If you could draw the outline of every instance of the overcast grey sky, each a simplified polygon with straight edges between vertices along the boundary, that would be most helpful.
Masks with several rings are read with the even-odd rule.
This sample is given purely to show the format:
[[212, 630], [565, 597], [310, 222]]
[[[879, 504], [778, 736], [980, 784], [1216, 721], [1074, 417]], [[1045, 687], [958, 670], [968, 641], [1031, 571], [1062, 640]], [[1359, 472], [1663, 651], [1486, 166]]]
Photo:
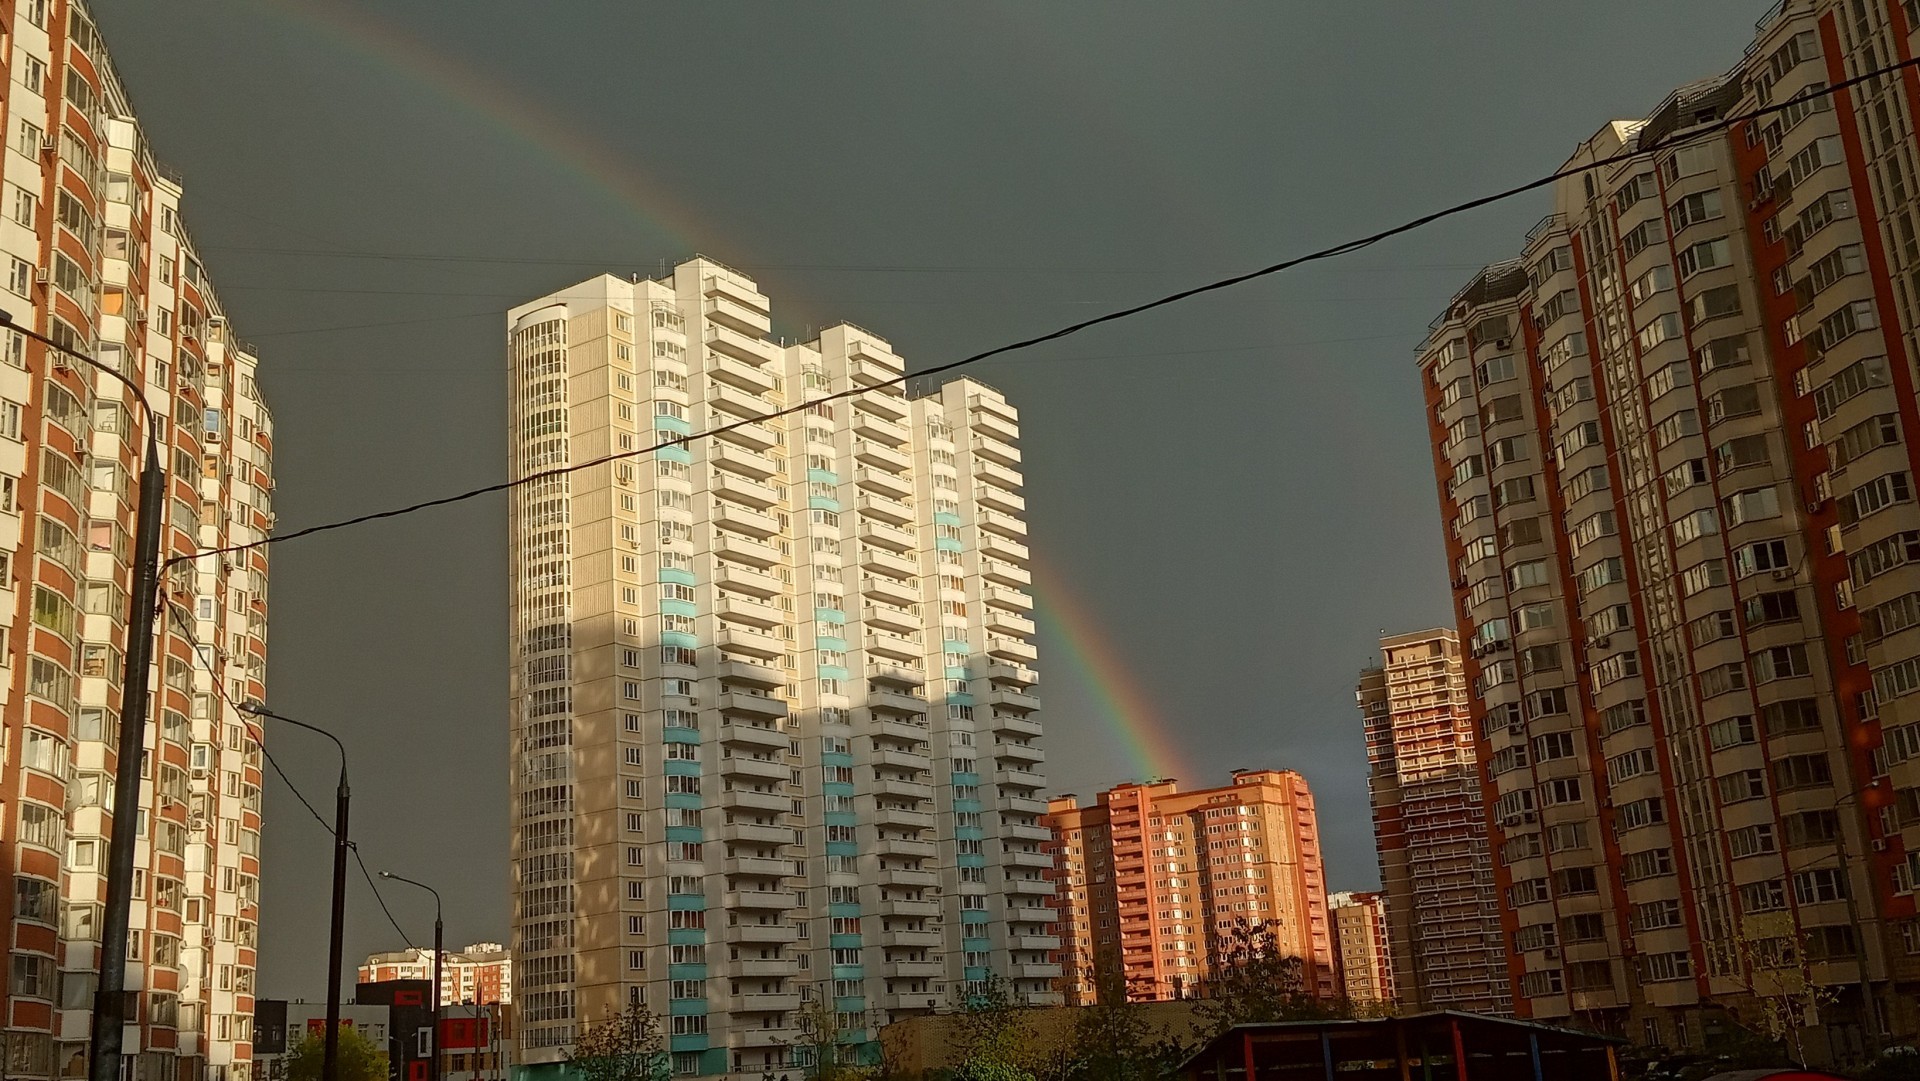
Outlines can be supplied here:
[[[1349, 237], [1546, 172], [1608, 118], [1643, 115], [1675, 85], [1724, 69], [1740, 54], [1764, 0], [1342, 0], [1338, 3], [643, 4], [624, 1], [93, 0], [103, 31], [159, 158], [185, 175], [187, 217], [239, 333], [262, 352], [261, 381], [276, 414], [277, 511], [284, 530], [492, 482], [504, 476], [503, 309], [599, 271], [650, 273], [699, 251], [754, 274], [791, 337], [844, 318], [888, 336], [911, 366], [931, 364]], [[1526, 197], [1323, 266], [1194, 301], [975, 369], [1022, 408], [1030, 519], [1044, 608], [1040, 661], [1051, 778], [1082, 795], [1155, 770], [1211, 785], [1242, 765], [1301, 769], [1317, 792], [1333, 888], [1366, 888], [1377, 880], [1352, 684], [1380, 633], [1450, 622], [1435, 496], [1411, 352], [1429, 320], [1478, 264], [1512, 255], [1545, 201]], [[354, 752], [356, 834], [367, 862], [441, 885], [451, 943], [507, 934], [504, 505], [494, 498], [273, 549], [269, 686], [277, 710], [336, 730]], [[314, 998], [324, 994], [327, 838], [273, 779], [268, 781], [262, 994]], [[311, 797], [331, 791], [331, 751], [295, 733], [278, 732], [275, 753]], [[398, 945], [362, 885], [351, 895], [349, 958]], [[426, 895], [392, 887], [389, 900], [417, 943], [430, 940]]]

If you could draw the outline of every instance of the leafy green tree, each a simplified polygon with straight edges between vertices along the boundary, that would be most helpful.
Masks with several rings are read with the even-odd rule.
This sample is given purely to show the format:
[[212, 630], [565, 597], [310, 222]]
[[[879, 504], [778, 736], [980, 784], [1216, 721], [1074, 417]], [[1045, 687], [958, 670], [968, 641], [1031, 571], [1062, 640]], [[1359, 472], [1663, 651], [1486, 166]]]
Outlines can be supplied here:
[[1073, 1060], [1068, 1075], [1069, 1081], [1170, 1081], [1188, 1049], [1181, 1042], [1148, 1023], [1142, 1004], [1127, 1001], [1124, 985], [1118, 978], [1104, 980], [1094, 1005], [1080, 1008], [1075, 1016], [1072, 1037]]
[[977, 987], [962, 992], [952, 1041], [961, 1064], [955, 1072], [955, 1081], [1033, 1081], [1036, 1052], [1028, 1006], [1006, 980], [991, 975]]
[[568, 1065], [586, 1081], [666, 1081], [671, 1075], [665, 1033], [659, 1018], [642, 1002], [632, 1002], [624, 1012], [611, 1015], [601, 1022], [586, 1027], [568, 1054]]
[[1351, 1016], [1344, 1003], [1320, 1000], [1307, 990], [1303, 960], [1282, 951], [1275, 922], [1255, 923], [1241, 919], [1210, 940], [1207, 977], [1202, 981], [1202, 1000], [1196, 1009], [1210, 1038], [1241, 1024]]
[[[808, 1081], [849, 1081], [865, 1072], [854, 1062], [855, 1050], [850, 1044], [831, 1000], [823, 993], [805, 1000], [792, 1017], [794, 1027], [799, 1035], [798, 1041], [788, 1046], [789, 1050], [803, 1067]], [[776, 1072], [769, 1067], [768, 1074]]]
[[[389, 1073], [389, 1058], [385, 1049], [377, 1046], [355, 1027], [342, 1024], [337, 1043], [337, 1081], [387, 1081]], [[307, 1034], [292, 1051], [286, 1067], [288, 1081], [321, 1081], [324, 1056], [324, 1032], [313, 1031]]]

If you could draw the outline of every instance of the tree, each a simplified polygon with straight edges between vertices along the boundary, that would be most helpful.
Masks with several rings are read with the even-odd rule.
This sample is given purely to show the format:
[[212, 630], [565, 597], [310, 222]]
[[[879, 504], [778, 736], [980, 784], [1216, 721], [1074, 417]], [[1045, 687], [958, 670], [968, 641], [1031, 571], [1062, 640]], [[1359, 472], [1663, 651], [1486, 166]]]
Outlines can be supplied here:
[[[338, 1081], [388, 1081], [389, 1061], [386, 1050], [377, 1046], [355, 1027], [342, 1023], [337, 1044], [337, 1067]], [[292, 1051], [286, 1066], [287, 1081], [321, 1081], [324, 1056], [324, 1032], [310, 1031]]]
[[1734, 941], [1749, 988], [1760, 1008], [1763, 1033], [1777, 1046], [1784, 1048], [1793, 1062], [1805, 1063], [1803, 1029], [1817, 1022], [1818, 1010], [1836, 1000], [1836, 993], [1813, 982], [1805, 951], [1805, 937], [1787, 912], [1752, 915], [1741, 921]]
[[1127, 1001], [1123, 982], [1116, 977], [1104, 981], [1094, 1005], [1080, 1008], [1075, 1017], [1071, 1043], [1074, 1059], [1068, 1073], [1069, 1081], [1168, 1081], [1189, 1050], [1181, 1042], [1148, 1024], [1141, 1003]]
[[635, 1001], [622, 1013], [612, 1014], [600, 1023], [587, 1026], [568, 1053], [568, 1065], [586, 1081], [666, 1081], [671, 1075], [666, 1039], [660, 1020], [643, 1002]]
[[862, 1072], [854, 1060], [854, 1050], [849, 1044], [832, 1001], [822, 994], [807, 999], [793, 1015], [793, 1024], [800, 1037], [797, 1042], [788, 1046], [789, 1052], [798, 1051], [793, 1057], [805, 1068], [807, 1081], [844, 1081], [859, 1076]]
[[1275, 922], [1255, 923], [1240, 919], [1210, 940], [1207, 977], [1202, 981], [1202, 1001], [1195, 1010], [1206, 1023], [1209, 1039], [1239, 1024], [1306, 1019], [1325, 1019], [1349, 1015], [1339, 1003], [1323, 1001], [1308, 992], [1303, 960], [1282, 951]]
[[955, 1071], [956, 1081], [1034, 1081], [1034, 1046], [1028, 1006], [1012, 989], [1008, 982], [997, 976], [989, 976], [962, 993], [952, 1042], [961, 1064]]

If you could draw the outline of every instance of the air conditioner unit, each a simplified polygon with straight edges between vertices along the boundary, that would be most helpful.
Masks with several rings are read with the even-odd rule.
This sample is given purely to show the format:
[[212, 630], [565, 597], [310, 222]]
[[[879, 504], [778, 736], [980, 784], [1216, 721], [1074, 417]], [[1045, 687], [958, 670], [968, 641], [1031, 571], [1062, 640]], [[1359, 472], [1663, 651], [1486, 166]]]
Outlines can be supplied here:
[[42, 285], [50, 283], [51, 279], [49, 270], [45, 268], [40, 268], [35, 270], [35, 282]]
[[1806, 506], [1807, 513], [1812, 514], [1817, 514], [1825, 504], [1825, 499], [1815, 499], [1809, 501]]
[[1521, 814], [1522, 821], [1529, 823], [1538, 822], [1538, 814], [1534, 811], [1526, 811]]
[[1787, 568], [1781, 568], [1771, 571], [1772, 580], [1783, 582], [1792, 580], [1794, 576], [1794, 571]]
[[58, 148], [58, 140], [54, 137], [45, 137], [42, 142], [41, 149], [43, 154], [52, 154], [57, 152]]
[[1557, 960], [1560, 955], [1560, 949], [1556, 946], [1547, 946], [1543, 952], [1546, 959], [1553, 960]]
[[1601, 635], [1589, 639], [1589, 645], [1593, 648], [1606, 648], [1609, 644], [1611, 636]]

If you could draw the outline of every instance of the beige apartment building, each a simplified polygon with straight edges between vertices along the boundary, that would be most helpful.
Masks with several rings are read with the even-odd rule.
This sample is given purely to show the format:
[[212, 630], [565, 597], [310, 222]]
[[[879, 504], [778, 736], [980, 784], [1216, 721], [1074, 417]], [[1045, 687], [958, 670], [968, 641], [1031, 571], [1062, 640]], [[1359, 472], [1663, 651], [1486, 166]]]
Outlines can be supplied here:
[[1328, 895], [1328, 902], [1339, 960], [1341, 993], [1358, 1010], [1394, 1007], [1398, 1001], [1385, 896], [1377, 892], [1341, 892]]
[[[677, 1073], [752, 1077], [797, 1067], [795, 1017], [804, 1000], [827, 1000], [863, 1054], [877, 1055], [877, 1028], [895, 1018], [946, 1009], [995, 975], [1033, 1002], [1058, 1002], [1055, 926], [1038, 711], [1017, 411], [993, 388], [964, 378], [911, 397], [893, 382], [905, 368], [884, 338], [845, 323], [791, 345], [770, 336], [770, 302], [744, 274], [698, 258], [655, 281], [597, 277], [511, 310], [508, 316], [512, 477], [583, 465], [518, 488], [510, 504], [515, 932], [513, 942], [521, 1062], [556, 1071], [582, 1026], [637, 998], [666, 1018]], [[771, 420], [753, 419], [848, 390], [858, 393]]]
[[[151, 407], [168, 484], [162, 559], [263, 539], [272, 523], [271, 421], [255, 384], [256, 357], [235, 337], [181, 220], [182, 188], [157, 163], [85, 5], [69, 0], [35, 0], [0, 7], [9, 81], [0, 103], [0, 308], [14, 321], [119, 371], [143, 392], [14, 333], [0, 330], [0, 750], [0, 832], [13, 881], [7, 919], [6, 1076], [49, 1079], [84, 1075], [99, 950], [131, 587], [134, 517]], [[142, 828], [135, 853], [124, 1074], [130, 1081], [248, 1081], [258, 913], [261, 760], [244, 718], [226, 702], [264, 696], [267, 555], [257, 551], [177, 564], [165, 577], [141, 804]]]
[[1410, 1010], [1458, 1010], [1505, 1015], [1513, 1011], [1474, 730], [1458, 638], [1452, 630], [1436, 629], [1381, 638], [1382, 666], [1362, 672], [1356, 697], [1363, 716], [1369, 761], [1369, 787], [1382, 880], [1381, 894], [1398, 1002]]
[[[1650, 152], [1557, 182], [1552, 212], [1529, 233], [1519, 259], [1486, 268], [1452, 299], [1421, 351], [1453, 583], [1492, 815], [1498, 880], [1517, 1013], [1603, 1027], [1638, 1041], [1696, 1048], [1723, 1028], [1777, 1009], [1799, 1019], [1810, 1056], [1843, 1063], [1915, 1034], [1920, 945], [1913, 890], [1920, 849], [1920, 516], [1913, 488], [1920, 420], [1914, 385], [1920, 255], [1912, 78], [1881, 77], [1835, 93], [1800, 96], [1915, 55], [1916, 6], [1879, 0], [1794, 0], [1768, 10], [1744, 59], [1728, 74], [1679, 89], [1645, 119], [1609, 123], [1577, 149], [1574, 167], [1646, 147]], [[1778, 107], [1722, 131], [1721, 118]], [[1807, 1010], [1805, 985], [1831, 999]]]
[[513, 1003], [511, 953], [505, 945], [498, 943], [476, 943], [459, 950], [446, 950], [436, 959], [433, 950], [417, 947], [372, 954], [358, 967], [357, 982], [363, 984], [405, 980], [433, 981], [436, 960], [440, 970], [439, 1002], [448, 1006], [461, 1003], [481, 1005]]

